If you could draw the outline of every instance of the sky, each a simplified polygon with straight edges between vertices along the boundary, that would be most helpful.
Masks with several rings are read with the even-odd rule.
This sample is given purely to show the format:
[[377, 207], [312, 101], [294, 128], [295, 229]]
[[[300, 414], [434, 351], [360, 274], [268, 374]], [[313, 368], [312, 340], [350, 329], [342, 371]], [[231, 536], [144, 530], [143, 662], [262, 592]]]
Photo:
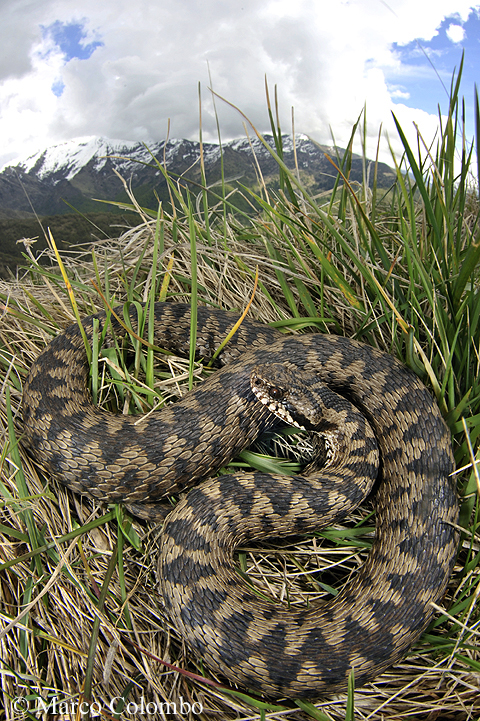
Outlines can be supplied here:
[[307, 134], [320, 143], [346, 146], [353, 126], [365, 107], [367, 151], [372, 158], [381, 132], [381, 159], [389, 161], [390, 147], [399, 155], [402, 148], [391, 116], [394, 112], [411, 143], [418, 126], [426, 143], [431, 142], [438, 127], [438, 105], [445, 113], [452, 76], [466, 50], [462, 89], [466, 101], [468, 138], [473, 136], [473, 106], [474, 82], [480, 83], [480, 5], [465, 0], [134, 0], [0, 0], [0, 168], [52, 145], [78, 137], [103, 136], [110, 139], [155, 142], [168, 137], [198, 140], [201, 121], [203, 141], [218, 141], [218, 120], [222, 141], [245, 136], [244, 117], [227, 103], [237, 106], [261, 133], [269, 130], [265, 85], [267, 79], [272, 104], [276, 86], [282, 132], [292, 132], [292, 107], [295, 132]]

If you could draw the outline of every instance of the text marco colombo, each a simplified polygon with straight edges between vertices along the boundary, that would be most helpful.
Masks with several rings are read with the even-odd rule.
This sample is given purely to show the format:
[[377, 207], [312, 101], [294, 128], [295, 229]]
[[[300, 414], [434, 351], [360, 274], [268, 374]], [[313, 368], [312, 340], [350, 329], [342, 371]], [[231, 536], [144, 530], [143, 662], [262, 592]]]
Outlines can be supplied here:
[[161, 712], [166, 715], [187, 715], [192, 713], [196, 715], [203, 712], [202, 703], [185, 701], [181, 695], [177, 701], [147, 702], [142, 695], [138, 702], [130, 701], [120, 696], [113, 697], [108, 703], [104, 704], [98, 701], [91, 701], [65, 700], [55, 696], [46, 701], [40, 697], [33, 700], [27, 700], [23, 695], [12, 699], [12, 707], [17, 712], [29, 712], [33, 711], [56, 714], [79, 716], [90, 714], [91, 716], [100, 715], [107, 709], [112, 713], [118, 712], [120, 706], [122, 714], [141, 715], [148, 716]]

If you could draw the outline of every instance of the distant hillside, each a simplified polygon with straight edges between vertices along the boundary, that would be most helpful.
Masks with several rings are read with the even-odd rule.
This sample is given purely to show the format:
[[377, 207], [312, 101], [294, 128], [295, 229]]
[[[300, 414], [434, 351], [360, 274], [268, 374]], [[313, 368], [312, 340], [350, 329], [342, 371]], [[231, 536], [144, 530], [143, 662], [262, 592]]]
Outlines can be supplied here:
[[74, 213], [42, 217], [39, 222], [34, 216], [22, 218], [0, 218], [0, 278], [8, 278], [15, 270], [16, 266], [23, 264], [25, 261], [22, 255], [27, 251], [22, 239], [33, 240], [32, 250], [35, 256], [47, 247], [47, 242], [44, 233], [49, 227], [57, 245], [61, 250], [65, 250], [73, 243], [77, 244], [84, 243], [90, 244], [97, 239], [119, 236], [124, 230], [138, 222], [133, 213], [129, 218], [124, 215], [104, 212], [89, 214], [88, 218]]
[[[158, 199], [169, 204], [169, 196], [165, 180], [154, 159], [166, 166], [172, 177], [180, 176], [184, 182], [201, 183], [200, 143], [187, 140], [171, 140], [154, 144], [147, 149], [142, 143], [114, 141], [103, 138], [90, 137], [66, 142], [39, 152], [14, 166], [7, 166], [0, 174], [0, 264], [11, 266], [18, 258], [17, 240], [28, 235], [23, 221], [34, 218], [32, 207], [40, 217], [72, 214], [72, 207], [83, 214], [114, 212], [115, 207], [101, 204], [97, 200], [129, 202], [121, 180], [115, 170], [128, 182], [141, 206], [157, 209]], [[207, 143], [203, 145], [204, 163], [207, 183], [210, 187], [221, 179], [221, 161], [223, 156], [224, 174], [232, 188], [240, 184], [255, 188], [258, 184], [258, 168], [266, 184], [275, 187], [278, 182], [278, 165], [260, 141], [256, 138], [250, 142], [246, 139], [231, 141], [222, 145]], [[295, 138], [297, 162], [304, 183], [313, 194], [333, 188], [336, 178], [335, 171], [324, 155], [343, 155], [343, 151], [317, 145], [304, 135]], [[74, 215], [69, 238], [62, 232], [67, 242], [84, 242], [86, 232], [79, 216]], [[380, 187], [389, 187], [395, 179], [394, 171], [385, 164], [380, 163], [377, 170], [377, 182]], [[295, 167], [294, 145], [291, 136], [283, 136], [284, 161], [290, 169]], [[362, 182], [364, 165], [360, 156], [354, 156], [349, 180]], [[38, 236], [41, 231], [37, 224], [37, 230], [30, 231]], [[266, 136], [267, 141], [273, 146], [273, 137]]]

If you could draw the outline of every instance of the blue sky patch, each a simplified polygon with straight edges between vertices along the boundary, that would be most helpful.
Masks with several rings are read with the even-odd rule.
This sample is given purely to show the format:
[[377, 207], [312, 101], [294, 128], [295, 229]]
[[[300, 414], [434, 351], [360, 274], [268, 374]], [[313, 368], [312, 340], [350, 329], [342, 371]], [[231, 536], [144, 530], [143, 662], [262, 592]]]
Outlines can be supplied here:
[[[84, 28], [84, 24], [77, 22], [73, 22], [65, 23], [58, 20], [48, 26], [41, 26], [43, 36], [49, 38], [63, 54], [66, 63], [75, 58], [82, 60], [86, 60], [92, 55], [96, 48], [104, 45], [102, 41], [95, 40], [91, 42], [86, 42], [88, 35]], [[51, 87], [52, 92], [57, 98], [63, 94], [65, 87], [62, 77], [56, 78]], [[47, 55], [52, 51], [50, 50]]]
[[[439, 103], [444, 114], [448, 109], [448, 97], [454, 68], [458, 73], [463, 51], [466, 51], [460, 93], [460, 97], [464, 95], [467, 107], [467, 112], [473, 110], [473, 89], [475, 83], [480, 84], [479, 56], [480, 48], [480, 18], [478, 9], [472, 8], [467, 20], [463, 23], [459, 16], [453, 15], [444, 18], [437, 30], [437, 34], [429, 41], [420, 39], [404, 45], [392, 44], [402, 64], [401, 75], [385, 72], [390, 86], [398, 87], [399, 93], [398, 101], [414, 108], [420, 108], [435, 115]], [[403, 93], [410, 95], [407, 98]]]
[[81, 23], [75, 22], [65, 23], [58, 20], [48, 26], [42, 26], [42, 30], [43, 34], [49, 36], [64, 55], [67, 62], [75, 58], [83, 60], [90, 58], [96, 48], [105, 45], [100, 41], [93, 41], [86, 44], [87, 33]]
[[51, 89], [53, 93], [56, 97], [60, 97], [63, 93], [65, 86], [65, 84], [61, 78], [57, 78], [54, 82], [51, 87]]

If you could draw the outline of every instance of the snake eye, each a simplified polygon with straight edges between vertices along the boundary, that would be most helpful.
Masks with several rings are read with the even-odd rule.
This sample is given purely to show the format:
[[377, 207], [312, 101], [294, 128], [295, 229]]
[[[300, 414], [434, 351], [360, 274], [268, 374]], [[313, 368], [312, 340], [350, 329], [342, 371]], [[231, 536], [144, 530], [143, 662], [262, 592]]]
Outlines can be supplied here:
[[275, 386], [273, 386], [269, 388], [269, 396], [274, 400], [280, 400], [282, 399], [284, 395], [284, 391], [280, 388]]

